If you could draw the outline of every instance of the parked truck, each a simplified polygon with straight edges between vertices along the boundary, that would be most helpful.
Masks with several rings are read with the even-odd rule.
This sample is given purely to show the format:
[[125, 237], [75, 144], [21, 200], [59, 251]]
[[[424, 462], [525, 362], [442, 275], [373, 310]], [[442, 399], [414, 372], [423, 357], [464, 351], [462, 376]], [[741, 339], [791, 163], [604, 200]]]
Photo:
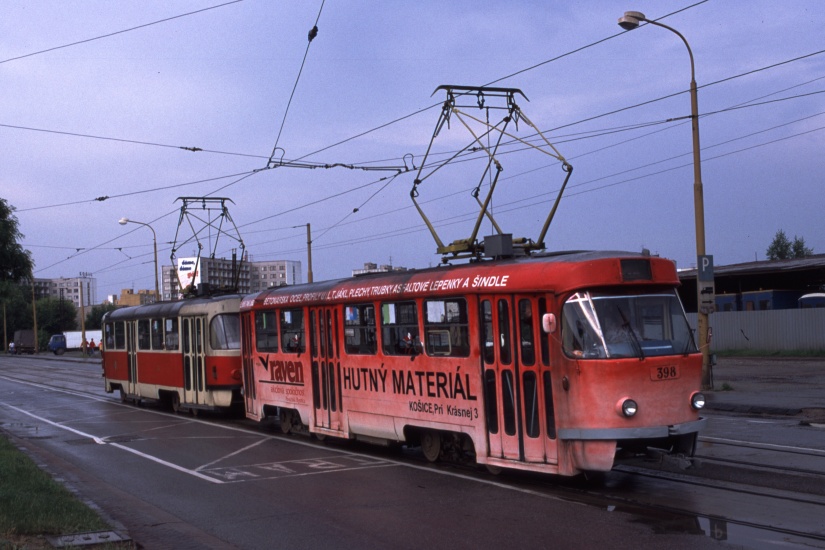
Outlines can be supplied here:
[[32, 354], [36, 352], [35, 343], [35, 335], [33, 330], [16, 330], [13, 337], [14, 349], [14, 353], [19, 354], [25, 353]]
[[[67, 350], [78, 350], [82, 349], [83, 331], [68, 331], [61, 334], [52, 335], [48, 345], [48, 349], [57, 355], [61, 355]], [[87, 342], [88, 343], [94, 340], [98, 346], [102, 336], [102, 330], [85, 330]]]

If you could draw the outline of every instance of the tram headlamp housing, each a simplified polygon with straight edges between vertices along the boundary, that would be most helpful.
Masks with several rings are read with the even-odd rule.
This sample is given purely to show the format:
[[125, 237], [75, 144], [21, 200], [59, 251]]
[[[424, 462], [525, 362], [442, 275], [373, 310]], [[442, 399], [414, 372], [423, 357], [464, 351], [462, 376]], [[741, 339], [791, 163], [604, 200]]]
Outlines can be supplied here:
[[693, 409], [699, 410], [705, 407], [706, 401], [705, 397], [703, 393], [697, 391], [692, 394], [691, 393], [690, 402]]
[[635, 416], [638, 411], [638, 405], [636, 401], [632, 399], [627, 397], [623, 397], [617, 402], [616, 407], [616, 411], [622, 416], [628, 418]]

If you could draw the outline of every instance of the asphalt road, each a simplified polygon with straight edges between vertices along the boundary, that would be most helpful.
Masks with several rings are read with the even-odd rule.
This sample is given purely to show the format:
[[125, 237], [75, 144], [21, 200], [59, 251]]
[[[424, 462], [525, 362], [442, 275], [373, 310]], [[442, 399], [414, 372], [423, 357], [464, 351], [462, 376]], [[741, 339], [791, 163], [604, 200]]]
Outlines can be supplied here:
[[[0, 359], [0, 428], [59, 478], [98, 507], [143, 548], [441, 548], [577, 547], [642, 548], [718, 548], [720, 544], [702, 534], [685, 534], [664, 529], [635, 512], [623, 512], [598, 501], [586, 504], [556, 494], [552, 482], [536, 485], [504, 482], [496, 477], [465, 466], [431, 466], [413, 451], [384, 450], [332, 443], [321, 444], [303, 436], [285, 437], [236, 422], [210, 421], [122, 404], [99, 389], [99, 365], [32, 358]], [[64, 389], [43, 387], [37, 379], [65, 377]]]

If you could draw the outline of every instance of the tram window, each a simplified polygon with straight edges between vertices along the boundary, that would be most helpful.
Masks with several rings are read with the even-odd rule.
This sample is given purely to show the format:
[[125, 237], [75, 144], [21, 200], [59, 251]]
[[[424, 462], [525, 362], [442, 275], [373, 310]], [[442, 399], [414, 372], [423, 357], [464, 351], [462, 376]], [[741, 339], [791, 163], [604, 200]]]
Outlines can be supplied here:
[[165, 326], [165, 343], [166, 349], [174, 351], [179, 349], [179, 343], [178, 318], [168, 318], [164, 320]]
[[511, 351], [510, 318], [509, 305], [508, 301], [501, 298], [498, 302], [498, 325], [500, 344], [500, 361], [504, 364], [510, 364], [511, 360]]
[[150, 321], [147, 319], [138, 320], [138, 350], [150, 350]]
[[485, 412], [488, 429], [489, 434], [498, 434], [497, 396], [496, 387], [496, 372], [493, 370], [485, 370], [484, 377], [485, 407]]
[[556, 439], [556, 434], [555, 419], [552, 387], [551, 372], [545, 371], [543, 375], [544, 406], [547, 437], [551, 439]]
[[532, 304], [529, 299], [521, 299], [518, 304], [518, 319], [519, 325], [521, 362], [523, 365], [530, 366], [535, 364], [535, 350], [533, 325]]
[[485, 364], [493, 364], [495, 355], [495, 344], [493, 332], [492, 317], [492, 308], [490, 300], [483, 300], [481, 306], [481, 337], [483, 358]]
[[453, 299], [451, 300], [425, 301], [426, 316], [425, 321], [425, 337], [427, 355], [441, 355], [457, 357], [469, 357], [469, 335], [466, 300], [462, 299]]
[[280, 316], [280, 327], [281, 343], [283, 351], [294, 353], [302, 353], [306, 351], [304, 317], [304, 313], [302, 309], [293, 309], [289, 310], [282, 310]]
[[240, 349], [240, 318], [239, 314], [221, 314], [213, 317], [209, 324], [210, 345], [213, 350], [236, 350]]
[[504, 426], [504, 430], [507, 435], [515, 435], [516, 431], [516, 421], [515, 412], [516, 408], [515, 399], [515, 391], [513, 373], [509, 370], [505, 370], [501, 372], [502, 394], [502, 402]]
[[103, 342], [105, 350], [114, 349], [114, 323], [106, 323], [104, 327], [104, 338]]
[[163, 350], [164, 348], [163, 330], [162, 319], [151, 319], [151, 335], [152, 349], [157, 350]]
[[525, 371], [523, 375], [523, 395], [524, 411], [525, 431], [528, 436], [536, 439], [540, 433], [539, 416], [538, 407], [539, 403], [538, 398], [536, 373], [533, 371]]
[[123, 322], [115, 322], [114, 325], [114, 348], [121, 350], [126, 349], [126, 339], [125, 326]]
[[361, 354], [374, 355], [377, 351], [376, 324], [375, 319], [375, 307], [371, 304], [363, 305], [346, 306], [344, 309], [344, 326], [345, 350], [347, 354]]
[[384, 353], [388, 355], [408, 355], [416, 353], [416, 345], [420, 342], [416, 306], [415, 302], [399, 302], [382, 304], [382, 348]]
[[[542, 364], [545, 366], [550, 366], [549, 345], [549, 336], [540, 331], [540, 343]], [[547, 302], [545, 298], [540, 298], [538, 302], [539, 312], [538, 318], [543, 319], [545, 314], [548, 312], [547, 307]]]
[[681, 304], [674, 291], [660, 293], [616, 295], [585, 292], [576, 293], [567, 299], [563, 309], [562, 330], [563, 349], [566, 355], [577, 358], [594, 359], [660, 356], [695, 352], [696, 348]]
[[263, 352], [277, 352], [279, 348], [278, 343], [277, 318], [277, 312], [273, 310], [268, 311], [259, 311], [255, 312], [255, 326], [256, 350]]

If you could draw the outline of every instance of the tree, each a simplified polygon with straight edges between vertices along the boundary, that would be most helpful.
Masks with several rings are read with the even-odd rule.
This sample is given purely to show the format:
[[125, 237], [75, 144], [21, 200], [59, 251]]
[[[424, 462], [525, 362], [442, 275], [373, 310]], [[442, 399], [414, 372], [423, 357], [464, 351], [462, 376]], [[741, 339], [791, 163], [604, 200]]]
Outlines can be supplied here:
[[767, 250], [766, 254], [769, 260], [781, 260], [793, 258], [803, 258], [813, 254], [813, 250], [805, 245], [804, 238], [795, 236], [793, 242], [789, 240], [783, 230], [779, 229]]
[[4, 199], [0, 198], [0, 281], [9, 281], [17, 283], [21, 282], [26, 278], [32, 277], [34, 264], [30, 251], [24, 250], [18, 241], [24, 237], [19, 231], [17, 218], [14, 214], [15, 208]]
[[52, 298], [44, 298], [37, 300], [36, 305], [38, 320], [38, 326], [50, 336], [56, 334], [77, 329], [77, 311], [75, 306], [71, 301]]
[[118, 309], [118, 306], [107, 302], [102, 304], [93, 306], [85, 319], [85, 328], [88, 330], [98, 330], [102, 329], [102, 318], [106, 313]]
[[802, 258], [813, 254], [813, 249], [806, 247], [804, 238], [795, 236], [792, 245], [792, 252], [794, 258]]

